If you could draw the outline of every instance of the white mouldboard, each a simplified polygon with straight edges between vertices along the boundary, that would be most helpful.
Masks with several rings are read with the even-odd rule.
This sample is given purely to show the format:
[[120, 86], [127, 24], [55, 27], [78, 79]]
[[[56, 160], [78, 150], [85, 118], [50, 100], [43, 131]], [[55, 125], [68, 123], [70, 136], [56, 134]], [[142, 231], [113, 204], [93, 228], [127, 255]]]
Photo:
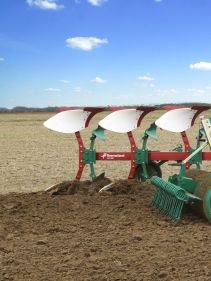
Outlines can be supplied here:
[[44, 122], [44, 126], [51, 130], [58, 132], [65, 133], [74, 133], [83, 130], [85, 127], [86, 121], [89, 116], [91, 112], [85, 111], [80, 109], [76, 110], [69, 110], [61, 112], [48, 119], [48, 120]]
[[190, 108], [180, 108], [178, 109], [174, 109], [169, 111], [164, 114], [158, 119], [155, 122], [155, 123], [159, 128], [172, 132], [181, 132], [185, 131], [190, 128], [191, 128], [191, 124], [194, 116], [197, 111]]
[[104, 129], [119, 133], [126, 133], [131, 131], [137, 128], [138, 124], [138, 121], [143, 111], [138, 110], [134, 109], [125, 109], [123, 110], [115, 111], [108, 115], [98, 123], [100, 127], [104, 128]]

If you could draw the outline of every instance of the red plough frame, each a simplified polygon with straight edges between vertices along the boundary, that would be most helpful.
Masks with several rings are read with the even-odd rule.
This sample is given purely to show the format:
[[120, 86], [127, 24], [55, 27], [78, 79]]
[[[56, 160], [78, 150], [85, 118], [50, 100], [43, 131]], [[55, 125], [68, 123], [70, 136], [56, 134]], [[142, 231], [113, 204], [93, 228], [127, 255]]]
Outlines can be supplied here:
[[[128, 179], [133, 179], [137, 165], [135, 162], [135, 152], [137, 147], [132, 131], [127, 133], [130, 145], [130, 152], [96, 152], [96, 161], [131, 161], [131, 167], [129, 172]], [[186, 132], [184, 130], [181, 134], [184, 146], [184, 152], [175, 152], [177, 151], [170, 152], [166, 152], [148, 151], [148, 160], [163, 161], [181, 161], [189, 156], [189, 151], [191, 148]], [[79, 157], [78, 169], [76, 177], [76, 180], [80, 180], [85, 166], [86, 165], [83, 161], [83, 151], [85, 148], [80, 132], [76, 132], [75, 135], [78, 143]], [[138, 121], [138, 127], [140, 126], [141, 122], [146, 115], [153, 111], [158, 110], [170, 110], [180, 108], [188, 108], [185, 106], [172, 106], [154, 107], [156, 106], [148, 107], [127, 107], [129, 108], [133, 108], [144, 111], [139, 120]], [[102, 108], [90, 107], [85, 107], [84, 110], [91, 112], [86, 122], [85, 127], [89, 127], [88, 126], [91, 120], [96, 114], [105, 111], [114, 111], [128, 109], [125, 107], [106, 107]], [[204, 111], [210, 109], [210, 107], [200, 106], [193, 106], [192, 109], [196, 111], [191, 124], [193, 126], [197, 117]], [[211, 152], [202, 152], [202, 160], [209, 161], [211, 160]], [[63, 111], [77, 108], [61, 108], [58, 110]], [[192, 164], [188, 163], [187, 162], [186, 166], [188, 170]]]

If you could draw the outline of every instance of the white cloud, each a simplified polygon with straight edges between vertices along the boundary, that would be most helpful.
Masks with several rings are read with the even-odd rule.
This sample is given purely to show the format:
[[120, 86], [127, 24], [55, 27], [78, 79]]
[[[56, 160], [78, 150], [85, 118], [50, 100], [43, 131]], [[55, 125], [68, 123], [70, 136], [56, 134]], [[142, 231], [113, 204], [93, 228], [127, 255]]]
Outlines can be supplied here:
[[169, 90], [170, 93], [174, 93], [174, 94], [178, 93], [178, 90], [177, 90], [173, 88]]
[[40, 9], [47, 10], [58, 10], [64, 8], [64, 5], [57, 4], [58, 1], [56, 0], [26, 0], [29, 6], [36, 6], [40, 8]]
[[65, 84], [69, 84], [71, 82], [68, 80], [61, 79], [61, 80], [58, 81]]
[[151, 83], [149, 86], [152, 88], [155, 88], [155, 84]]
[[75, 87], [74, 90], [75, 93], [77, 93], [81, 92], [81, 87]]
[[193, 64], [190, 64], [190, 69], [196, 70], [207, 71], [211, 71], [211, 62], [205, 62], [201, 61], [201, 62]]
[[61, 89], [57, 88], [48, 88], [44, 90], [47, 92], [51, 92], [54, 93], [52, 92], [58, 93], [56, 92], [61, 92]]
[[203, 89], [200, 89], [190, 88], [186, 90], [188, 91], [188, 92], [201, 94], [205, 92]]
[[90, 51], [94, 48], [98, 47], [103, 44], [107, 44], [108, 42], [108, 40], [107, 39], [103, 39], [94, 37], [72, 37], [67, 39], [66, 42], [67, 47], [76, 49], [80, 49], [84, 51]]
[[155, 2], [160, 3], [163, 1], [161, 0], [154, 0]]
[[148, 75], [140, 76], [137, 78], [138, 80], [149, 81], [154, 81], [155, 79], [149, 75], [147, 74]]
[[87, 2], [94, 6], [100, 6], [104, 3], [108, 1], [106, 0], [87, 0]]
[[2, 62], [6, 60], [2, 57], [0, 57], [0, 62]]
[[91, 80], [91, 82], [98, 83], [98, 84], [102, 84], [107, 83], [107, 80], [105, 80], [99, 77], [94, 78], [96, 79]]

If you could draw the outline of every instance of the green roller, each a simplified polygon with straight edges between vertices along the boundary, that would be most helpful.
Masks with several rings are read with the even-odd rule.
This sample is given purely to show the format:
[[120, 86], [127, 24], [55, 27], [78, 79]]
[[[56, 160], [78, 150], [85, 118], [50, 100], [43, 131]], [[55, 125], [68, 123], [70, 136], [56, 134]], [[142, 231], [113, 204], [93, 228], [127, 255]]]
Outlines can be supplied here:
[[157, 209], [163, 214], [170, 218], [173, 222], [177, 222], [180, 220], [184, 204], [189, 204], [194, 212], [201, 216], [205, 217], [211, 224], [211, 173], [205, 171], [195, 170], [187, 171], [186, 176], [190, 177], [191, 176], [196, 185], [194, 193], [190, 193], [186, 190], [176, 185], [166, 181], [154, 175], [151, 179], [151, 183], [157, 187], [152, 200], [152, 206]]
[[155, 208], [160, 210], [160, 212], [168, 217], [174, 222], [176, 222], [180, 220], [183, 206], [185, 202], [188, 202], [189, 198], [185, 191], [181, 188], [154, 175], [151, 179], [151, 183], [157, 187], [152, 200], [152, 206]]
[[203, 205], [204, 215], [209, 222], [211, 223], [211, 188], [208, 188], [206, 193], [205, 194], [203, 198]]
[[201, 197], [201, 201], [196, 201], [191, 207], [194, 212], [200, 216], [204, 217], [205, 218], [211, 223], [211, 173], [206, 171], [200, 170], [188, 170], [186, 174], [189, 178], [191, 175], [192, 179], [196, 182], [196, 188], [194, 194], [194, 195], [199, 197], [200, 199]]
[[171, 195], [176, 197], [179, 200], [187, 201], [187, 198], [185, 190], [169, 182], [168, 182], [157, 176], [153, 176], [151, 179], [152, 184], [161, 189], [165, 192], [166, 192]]

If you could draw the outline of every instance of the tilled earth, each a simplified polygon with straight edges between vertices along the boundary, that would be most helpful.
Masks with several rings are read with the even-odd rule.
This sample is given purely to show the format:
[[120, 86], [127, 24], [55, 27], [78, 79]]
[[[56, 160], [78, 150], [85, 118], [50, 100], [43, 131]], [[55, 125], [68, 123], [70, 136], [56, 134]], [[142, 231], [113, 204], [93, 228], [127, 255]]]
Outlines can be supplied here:
[[[206, 221], [187, 211], [183, 214], [183, 218], [179, 224], [174, 225], [150, 206], [154, 188], [148, 183], [142, 183], [118, 180], [127, 178], [130, 167], [130, 163], [126, 161], [99, 161], [95, 166], [97, 175], [105, 170], [107, 176], [116, 183], [110, 189], [103, 193], [98, 192], [102, 187], [110, 183], [110, 179], [101, 177], [96, 182], [84, 181], [89, 178], [89, 170], [87, 166], [81, 184], [71, 180], [75, 178], [78, 162], [77, 145], [74, 135], [61, 134], [49, 131], [41, 124], [53, 114], [41, 113], [28, 114], [0, 114], [0, 121], [0, 242], [0, 281], [66, 281], [120, 281], [124, 280], [133, 281], [149, 280], [200, 281], [211, 281], [211, 226]], [[127, 135], [106, 132], [106, 142], [96, 141], [96, 151], [130, 151]], [[165, 151], [170, 151], [181, 143], [180, 135], [158, 130], [158, 142], [149, 140], [149, 149]], [[139, 148], [141, 138], [145, 129], [163, 113], [156, 111], [145, 118], [140, 128], [133, 133]], [[90, 133], [107, 113], [97, 115], [89, 127], [81, 132], [87, 148], [89, 145]], [[177, 167], [169, 166], [167, 162], [162, 166], [162, 170], [164, 179], [178, 171]], [[188, 132], [192, 146], [195, 147], [195, 138], [198, 129], [197, 125]], [[211, 171], [210, 162], [205, 161], [202, 168], [207, 171]], [[53, 184], [55, 188], [47, 193], [42, 191]]]
[[85, 181], [78, 183], [74, 181], [66, 181], [56, 186], [49, 192], [39, 192], [24, 194], [0, 195], [0, 281], [13, 280], [38, 280], [99, 281], [129, 280], [133, 281], [148, 280], [173, 280], [182, 281], [197, 280], [206, 281], [211, 280], [211, 227], [206, 221], [186, 211], [179, 224], [174, 225], [150, 207], [153, 188], [149, 183], [141, 183], [125, 180], [116, 180], [109, 190], [102, 192], [98, 192], [102, 187], [109, 184], [110, 180], [102, 177], [95, 182]]

